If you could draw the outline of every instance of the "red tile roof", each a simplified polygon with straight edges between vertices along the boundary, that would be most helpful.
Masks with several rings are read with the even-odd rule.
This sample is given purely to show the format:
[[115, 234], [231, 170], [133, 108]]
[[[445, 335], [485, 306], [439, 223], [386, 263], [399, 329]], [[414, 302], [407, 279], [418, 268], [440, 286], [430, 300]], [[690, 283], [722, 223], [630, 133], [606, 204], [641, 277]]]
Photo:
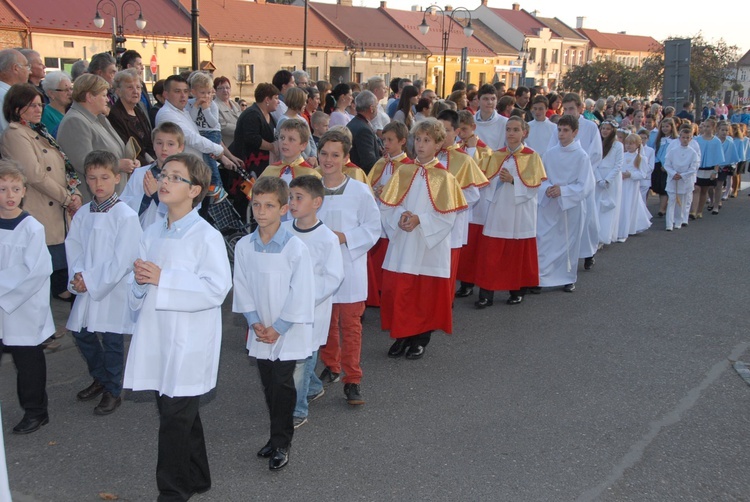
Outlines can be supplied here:
[[577, 30], [589, 39], [592, 47], [603, 49], [608, 49], [637, 52], [653, 52], [662, 45], [652, 37], [622, 34], [602, 33], [595, 29], [581, 28]]
[[474, 29], [474, 37], [478, 38], [483, 43], [493, 50], [497, 55], [516, 56], [519, 51], [501, 37], [490, 28], [479, 20], [472, 20], [472, 25]]
[[[527, 36], [536, 36], [538, 31], [547, 26], [523, 9], [519, 10], [508, 9], [490, 8], [491, 11], [510, 24], [520, 32]], [[557, 35], [553, 31], [553, 36]]]
[[356, 43], [364, 44], [365, 49], [414, 51], [426, 54], [429, 50], [409, 33], [396, 23], [385, 12], [375, 8], [358, 7], [310, 2], [310, 8], [318, 13], [345, 37]]
[[552, 31], [554, 33], [563, 38], [574, 39], [582, 41], [586, 41], [586, 38], [578, 32], [557, 18], [536, 17], [537, 19], [547, 25]]
[[[288, 45], [303, 46], [304, 8], [292, 5], [268, 4], [238, 0], [201, 0], [199, 7], [201, 23], [209, 33], [212, 41], [239, 42], [267, 45]], [[344, 47], [345, 40], [317, 14], [310, 8], [308, 18], [308, 45], [315, 47]], [[191, 0], [179, 0], [186, 9], [190, 9]]]
[[14, 4], [6, 0], [0, 0], [0, 27], [15, 30], [24, 31], [28, 29], [27, 21]]
[[[436, 17], [427, 15], [427, 24], [431, 27], [426, 36], [421, 34], [419, 27], [423, 20], [424, 12], [414, 11], [406, 11], [391, 9], [381, 9], [407, 30], [410, 34], [422, 43], [434, 54], [442, 54], [441, 14], [437, 12]], [[446, 28], [450, 30], [451, 35], [449, 40], [448, 53], [452, 55], [459, 55], [462, 48], [467, 47], [470, 56], [491, 57], [496, 56], [495, 52], [475, 37], [466, 37], [461, 24], [448, 18], [446, 22]]]
[[[41, 31], [90, 32], [107, 35], [112, 33], [111, 19], [113, 14], [110, 7], [102, 7], [100, 14], [106, 21], [101, 29], [94, 26], [93, 21], [96, 10], [96, 1], [68, 0], [17, 0], [15, 5], [29, 20], [32, 30]], [[138, 14], [130, 15], [130, 7], [135, 5], [129, 3], [125, 10], [126, 20], [124, 24], [125, 35], [138, 36], [157, 36], [190, 37], [191, 31], [190, 20], [178, 6], [169, 0], [141, 0], [144, 19], [148, 22], [144, 30], [136, 29], [135, 22]], [[118, 0], [118, 17], [121, 4]]]

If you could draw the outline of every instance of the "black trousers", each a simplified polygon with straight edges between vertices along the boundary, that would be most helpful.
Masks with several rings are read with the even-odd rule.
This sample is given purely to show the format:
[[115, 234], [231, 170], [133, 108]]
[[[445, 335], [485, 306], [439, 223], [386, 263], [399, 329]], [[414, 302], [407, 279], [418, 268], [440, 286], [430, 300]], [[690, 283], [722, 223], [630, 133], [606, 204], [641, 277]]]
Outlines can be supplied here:
[[25, 411], [24, 417], [32, 419], [43, 417], [47, 415], [48, 399], [46, 391], [46, 361], [43, 346], [13, 346], [3, 345], [0, 340], [0, 357], [3, 350], [10, 352], [17, 372], [17, 393], [20, 405]]
[[270, 418], [270, 446], [274, 448], [288, 448], [291, 444], [294, 432], [293, 415], [297, 397], [293, 377], [296, 361], [274, 361], [258, 359], [257, 364]]
[[160, 419], [158, 446], [158, 457], [156, 475], [157, 485], [159, 492], [158, 502], [187, 501], [194, 493], [207, 491], [211, 486], [211, 482], [204, 435], [199, 413], [199, 404], [200, 396], [176, 397], [161, 396], [157, 393], [156, 398]]
[[421, 333], [407, 338], [408, 342], [410, 346], [420, 345], [425, 347], [430, 343], [432, 331], [426, 331], [428, 332]]

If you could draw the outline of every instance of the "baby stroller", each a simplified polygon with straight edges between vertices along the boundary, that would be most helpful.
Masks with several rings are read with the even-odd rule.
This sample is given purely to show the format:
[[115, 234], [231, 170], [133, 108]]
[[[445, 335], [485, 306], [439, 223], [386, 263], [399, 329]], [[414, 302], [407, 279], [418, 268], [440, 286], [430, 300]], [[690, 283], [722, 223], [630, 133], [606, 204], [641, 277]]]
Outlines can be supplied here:
[[[255, 226], [253, 221], [248, 217], [247, 223], [244, 222], [228, 196], [219, 201], [204, 199], [200, 212], [201, 216], [222, 234], [226, 246], [230, 264], [234, 263], [234, 250], [237, 243], [240, 239], [251, 232]], [[237, 172], [243, 180], [239, 186], [241, 193], [249, 199], [255, 179], [254, 173], [249, 173], [240, 167]]]

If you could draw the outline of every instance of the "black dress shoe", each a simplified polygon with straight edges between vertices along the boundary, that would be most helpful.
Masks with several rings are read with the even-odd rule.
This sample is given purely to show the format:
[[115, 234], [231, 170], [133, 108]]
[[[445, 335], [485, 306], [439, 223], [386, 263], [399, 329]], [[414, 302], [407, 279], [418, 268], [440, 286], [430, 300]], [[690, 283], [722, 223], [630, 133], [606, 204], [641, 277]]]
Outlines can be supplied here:
[[576, 288], [575, 283], [571, 283], [564, 286], [563, 291], [566, 292], [570, 293], [574, 292]]
[[122, 400], [121, 396], [115, 397], [109, 392], [104, 392], [104, 393], [100, 402], [94, 409], [94, 414], [102, 416], [110, 414], [114, 412], [121, 404]]
[[535, 294], [541, 294], [542, 290], [542, 288], [538, 286], [534, 287], [529, 287], [525, 288], [528, 293]]
[[409, 345], [406, 338], [400, 338], [395, 341], [390, 348], [388, 352], [388, 357], [394, 358], [398, 358], [402, 356], [407, 350]]
[[596, 262], [594, 257], [590, 257], [585, 259], [584, 264], [584, 268], [585, 270], [589, 270], [594, 266]]
[[27, 434], [35, 432], [43, 426], [49, 423], [49, 419], [47, 414], [43, 415], [44, 416], [33, 418], [29, 418], [25, 417], [13, 428], [12, 432], [15, 434]]
[[290, 448], [276, 448], [273, 452], [269, 459], [269, 470], [277, 470], [281, 469], [287, 465], [289, 460], [289, 452]]
[[95, 398], [104, 392], [104, 386], [95, 380], [90, 386], [83, 390], [77, 393], [78, 400], [83, 401], [87, 401], [91, 400]]
[[257, 456], [263, 458], [270, 458], [274, 451], [274, 449], [271, 445], [270, 440], [257, 452]]
[[456, 291], [455, 296], [457, 298], [462, 298], [467, 297], [473, 294], [473, 288], [469, 287], [461, 287]]
[[520, 304], [523, 300], [523, 296], [515, 295], [511, 295], [508, 299], [506, 303], [509, 305], [515, 305]]
[[417, 344], [415, 345], [411, 345], [407, 351], [405, 357], [406, 359], [413, 360], [423, 357], [425, 350], [425, 346]]
[[475, 307], [478, 309], [483, 309], [487, 307], [494, 305], [494, 301], [486, 298], [480, 298], [479, 300], [474, 303]]

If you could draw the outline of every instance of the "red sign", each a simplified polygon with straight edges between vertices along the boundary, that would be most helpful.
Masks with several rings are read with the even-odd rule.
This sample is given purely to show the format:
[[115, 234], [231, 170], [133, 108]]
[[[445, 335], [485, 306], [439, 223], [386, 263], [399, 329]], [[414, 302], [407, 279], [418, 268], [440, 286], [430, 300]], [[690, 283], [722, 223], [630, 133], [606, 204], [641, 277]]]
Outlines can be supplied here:
[[157, 67], [158, 69], [157, 63], [157, 59], [156, 55], [152, 55], [152, 56], [150, 60], [150, 67], [151, 73], [155, 75], [157, 72]]

